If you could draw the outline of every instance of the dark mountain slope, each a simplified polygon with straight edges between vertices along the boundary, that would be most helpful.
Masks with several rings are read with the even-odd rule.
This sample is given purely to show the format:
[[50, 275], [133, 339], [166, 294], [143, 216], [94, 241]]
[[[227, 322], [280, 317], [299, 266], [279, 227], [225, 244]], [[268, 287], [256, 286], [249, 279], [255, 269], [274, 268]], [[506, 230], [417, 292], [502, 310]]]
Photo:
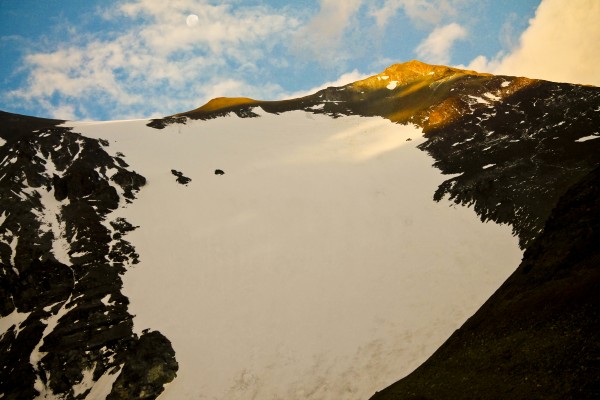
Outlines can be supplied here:
[[[40, 394], [40, 388], [48, 385], [54, 394], [68, 399], [76, 397], [75, 384], [81, 381], [84, 371], [91, 371], [95, 380], [122, 371], [115, 383], [112, 398], [127, 398], [156, 397], [163, 389], [163, 384], [173, 379], [177, 366], [169, 341], [156, 331], [139, 336], [133, 333], [132, 316], [127, 312], [128, 299], [121, 294], [121, 275], [130, 264], [136, 264], [138, 256], [130, 243], [122, 238], [126, 233], [135, 228], [122, 219], [107, 220], [107, 215], [123, 201], [132, 201], [145, 182], [144, 178], [128, 168], [124, 160], [111, 157], [105, 150], [102, 141], [87, 138], [66, 128], [55, 126], [62, 121], [45, 120], [4, 113], [0, 117], [0, 136], [6, 140], [0, 151], [0, 318], [17, 314], [24, 320], [0, 336], [0, 393], [8, 399], [30, 399]], [[161, 372], [149, 377], [147, 372], [158, 365]], [[81, 395], [87, 395], [91, 388], [84, 388]]]
[[530, 244], [518, 269], [478, 311], [427, 361], [412, 374], [372, 397], [372, 400], [424, 399], [600, 399], [600, 267], [600, 169], [599, 167], [569, 189], [560, 199], [547, 222], [541, 235]]
[[18, 140], [24, 137], [32, 135], [33, 131], [48, 128], [50, 128], [65, 122], [66, 121], [32, 117], [0, 111], [0, 137], [9, 142]]
[[436, 160], [435, 166], [446, 174], [461, 174], [442, 183], [435, 195], [436, 201], [447, 195], [458, 204], [472, 205], [481, 219], [510, 224], [520, 239], [521, 246], [526, 247], [530, 241], [538, 235], [550, 213], [561, 195], [573, 184], [600, 164], [600, 140], [580, 140], [600, 135], [600, 89], [573, 85], [538, 81], [524, 87], [500, 101], [492, 101], [488, 104], [477, 103], [470, 112], [466, 112], [446, 123], [434, 127], [426, 126], [427, 142], [420, 146]]

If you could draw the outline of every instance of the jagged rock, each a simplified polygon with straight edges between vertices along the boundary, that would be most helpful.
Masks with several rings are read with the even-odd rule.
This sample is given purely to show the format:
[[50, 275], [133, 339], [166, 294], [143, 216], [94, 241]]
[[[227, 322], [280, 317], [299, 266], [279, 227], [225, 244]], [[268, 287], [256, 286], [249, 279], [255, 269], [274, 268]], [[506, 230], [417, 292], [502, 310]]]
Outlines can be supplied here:
[[177, 177], [176, 179], [177, 183], [184, 185], [187, 185], [192, 180], [189, 178], [184, 176], [182, 172], [177, 171], [173, 169], [171, 171], [173, 175]]

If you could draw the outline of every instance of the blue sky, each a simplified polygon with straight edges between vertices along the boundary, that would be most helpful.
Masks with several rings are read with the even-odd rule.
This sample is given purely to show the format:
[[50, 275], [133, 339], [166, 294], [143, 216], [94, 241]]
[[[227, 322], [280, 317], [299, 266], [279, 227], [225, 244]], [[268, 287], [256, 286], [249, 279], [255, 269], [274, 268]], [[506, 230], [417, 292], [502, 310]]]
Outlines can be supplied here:
[[[391, 64], [416, 59], [429, 63], [463, 66], [482, 71], [600, 85], [600, 79], [590, 60], [600, 52], [600, 36], [596, 20], [600, 13], [600, 0], [346, 0], [305, 0], [292, 2], [279, 0], [170, 0], [85, 1], [77, 0], [2, 0], [0, 11], [0, 109], [24, 114], [69, 119], [118, 119], [167, 115], [195, 108], [216, 96], [244, 96], [262, 99], [278, 99], [311, 92], [324, 85], [344, 84], [381, 71]], [[198, 23], [189, 27], [185, 18], [192, 13], [198, 16]]]

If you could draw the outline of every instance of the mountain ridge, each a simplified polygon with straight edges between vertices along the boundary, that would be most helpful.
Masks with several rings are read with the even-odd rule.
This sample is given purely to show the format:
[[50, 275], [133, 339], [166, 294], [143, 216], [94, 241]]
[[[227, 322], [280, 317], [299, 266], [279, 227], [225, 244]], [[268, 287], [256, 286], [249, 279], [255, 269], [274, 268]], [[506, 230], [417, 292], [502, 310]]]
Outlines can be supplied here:
[[[364, 79], [338, 87], [331, 87], [318, 91], [314, 94], [287, 100], [257, 100], [248, 98], [232, 97], [220, 97], [210, 100], [205, 104], [195, 109], [171, 115], [164, 118], [171, 118], [185, 116], [194, 119], [202, 119], [228, 112], [240, 112], [249, 106], [263, 106], [276, 112], [298, 106], [298, 103], [309, 108], [311, 103], [317, 103], [314, 96], [324, 95], [326, 100], [332, 89], [354, 91], [354, 100], [365, 100], [366, 96], [360, 96], [365, 90], [378, 91], [385, 89], [392, 81], [397, 83], [391, 90], [404, 88], [400, 95], [405, 96], [433, 83], [441, 84], [445, 80], [466, 77], [473, 77], [490, 78], [496, 75], [440, 65], [427, 64], [417, 60], [412, 60], [407, 62], [394, 64], [388, 67], [382, 72]], [[521, 87], [527, 84], [531, 84], [536, 81], [531, 79], [511, 77], [517, 79], [518, 85], [515, 87]], [[394, 122], [408, 122], [399, 116], [385, 116]], [[503, 90], [508, 94], [512, 94], [515, 86], [510, 89]], [[333, 98], [329, 101], [342, 101]]]
[[[432, 155], [445, 174], [463, 174], [444, 183], [434, 197], [438, 200], [447, 195], [458, 204], [473, 205], [483, 221], [491, 220], [512, 225], [523, 247], [540, 232], [554, 204], [566, 189], [582, 176], [574, 172], [579, 168], [569, 164], [586, 163], [586, 172], [595, 167], [595, 157], [587, 156], [582, 159], [570, 155], [578, 154], [576, 140], [581, 132], [596, 132], [591, 111], [581, 119], [564, 113], [577, 113], [580, 107], [600, 107], [600, 91], [594, 87], [545, 81], [536, 79], [487, 74], [443, 66], [431, 65], [413, 60], [405, 63], [394, 64], [381, 73], [357, 82], [338, 87], [330, 87], [300, 98], [276, 101], [265, 101], [242, 99], [210, 101], [222, 107], [204, 106], [190, 111], [151, 121], [148, 125], [160, 129], [171, 123], [185, 123], [186, 118], [204, 120], [225, 116], [232, 113], [242, 118], [259, 117], [253, 110], [258, 107], [266, 112], [276, 114], [296, 110], [329, 115], [335, 118], [344, 115], [376, 116], [388, 119], [392, 122], [419, 126], [429, 140], [421, 147]], [[532, 150], [529, 146], [537, 140], [532, 137], [542, 132], [547, 135], [567, 120], [569, 138], [562, 136], [558, 140], [570, 149], [557, 151], [562, 156], [572, 159], [555, 162], [545, 158], [536, 166], [545, 165], [544, 169], [556, 169], [558, 164], [567, 162], [556, 185], [540, 185], [540, 192], [536, 195], [522, 185], [536, 180], [549, 178], [547, 171], [538, 171], [518, 156]], [[484, 144], [476, 151], [486, 151], [492, 156], [491, 161], [474, 165], [475, 169], [466, 175], [464, 168], [455, 168], [442, 159], [452, 152], [459, 153], [463, 161], [473, 143], [455, 144], [449, 148], [443, 143], [455, 140], [449, 136], [458, 133], [465, 140], [471, 135], [462, 126], [474, 128], [483, 125], [488, 132], [482, 139]], [[502, 184], [515, 187], [502, 189], [514, 191], [510, 199], [493, 198], [502, 204], [499, 210], [496, 204], [483, 204], [484, 198], [475, 199], [473, 185], [485, 188], [487, 197], [493, 189], [487, 173], [479, 168], [489, 164], [500, 165], [508, 161], [515, 165], [505, 171], [507, 180]], [[517, 135], [505, 141], [495, 154], [496, 135], [511, 136], [512, 119], [529, 126], [526, 135]], [[517, 217], [522, 207], [530, 209], [524, 214], [535, 216], [535, 222]], [[533, 197], [513, 202], [519, 193], [529, 193]], [[543, 153], [552, 152], [555, 145], [545, 140], [541, 144], [548, 147]], [[517, 170], [534, 172], [534, 176], [523, 178]], [[543, 101], [535, 99], [539, 92], [544, 95]], [[542, 200], [540, 196], [549, 196], [553, 202]], [[555, 102], [554, 97], [570, 103]], [[494, 110], [501, 107], [503, 116]], [[539, 208], [537, 203], [550, 205]], [[528, 107], [527, 112], [518, 108]]]

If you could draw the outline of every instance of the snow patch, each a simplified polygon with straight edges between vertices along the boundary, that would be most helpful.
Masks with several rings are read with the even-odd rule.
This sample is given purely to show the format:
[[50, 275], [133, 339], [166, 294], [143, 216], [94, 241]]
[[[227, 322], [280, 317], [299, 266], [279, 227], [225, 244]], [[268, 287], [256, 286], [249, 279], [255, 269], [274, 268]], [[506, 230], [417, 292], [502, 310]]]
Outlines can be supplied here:
[[110, 306], [114, 304], [114, 301], [109, 301], [111, 296], [111, 294], [107, 294], [104, 298], [101, 299], [101, 302], [106, 306]]
[[52, 251], [57, 261], [66, 265], [70, 265], [70, 259], [68, 253], [70, 249], [70, 245], [66, 237], [65, 225], [61, 217], [63, 205], [68, 204], [68, 198], [62, 201], [57, 201], [54, 196], [53, 191], [48, 192], [43, 189], [38, 191], [43, 208], [45, 210], [43, 214], [38, 216], [41, 225], [40, 229], [44, 232], [51, 232], [53, 237], [52, 246]]
[[[36, 379], [34, 383], [34, 389], [39, 393], [35, 400], [64, 400], [64, 397], [62, 396], [55, 395], [51, 389], [42, 382], [40, 376], [36, 376]], [[51, 374], [47, 374], [50, 376], [46, 376], [47, 379], [51, 379]]]
[[15, 308], [11, 313], [4, 317], [0, 318], [0, 338], [14, 326], [17, 331], [17, 335], [20, 330], [20, 324], [26, 320], [30, 314], [30, 312], [24, 313], [18, 312]]
[[[41, 338], [33, 350], [29, 357], [30, 363], [35, 371], [38, 372], [38, 364], [46, 353], [39, 351], [44, 342], [45, 337], [53, 331], [61, 318], [68, 312], [68, 308], [66, 306], [71, 299], [71, 295], [68, 300], [64, 302], [60, 309], [55, 314], [50, 316], [40, 322], [45, 322], [46, 326], [44, 330]], [[51, 389], [42, 382], [40, 376], [37, 375], [34, 387], [41, 394], [37, 398], [46, 399], [57, 399], [59, 398], [52, 393]]]
[[470, 104], [484, 104], [489, 105], [489, 102], [485, 99], [481, 97], [477, 96], [469, 95], [467, 97], [474, 101], [475, 102], [470, 102]]
[[113, 387], [114, 383], [120, 374], [122, 370], [123, 364], [115, 371], [111, 370], [102, 375], [97, 381], [93, 384], [92, 389], [86, 397], [86, 400], [106, 399], [111, 392]]
[[492, 167], [496, 165], [497, 164], [491, 163], [493, 164], [488, 164], [483, 166], [482, 169], [487, 169]]
[[512, 83], [509, 81], [505, 81], [501, 83], [501, 87], [507, 87]]
[[487, 92], [482, 95], [494, 101], [500, 101], [501, 99], [502, 98], [490, 92]]
[[398, 81], [391, 81], [386, 87], [387, 89], [392, 90], [396, 88], [398, 84]]
[[584, 142], [586, 141], [600, 138], [600, 134], [596, 133], [593, 134], [588, 136], [582, 137], [574, 141], [577, 142]]
[[461, 173], [450, 174], [446, 174], [443, 176], [447, 179], [454, 179], [463, 175], [465, 173], [463, 172], [459, 172]]
[[4, 210], [0, 216], [0, 228], [3, 225], [5, 221], [9, 214], [8, 215], [8, 211]]
[[93, 367], [82, 371], [83, 376], [81, 381], [77, 384], [72, 386], [74, 396], [76, 397], [83, 393], [91, 388], [94, 384], [93, 376], [96, 363]]
[[17, 275], [19, 275], [18, 270], [14, 267], [15, 263], [16, 249], [18, 244], [19, 238], [16, 234], [15, 236], [12, 231], [8, 230], [7, 231], [4, 235], [3, 233], [3, 239], [6, 239], [7, 236], [11, 237], [10, 238], [10, 244], [9, 244], [11, 251], [11, 265], [13, 266], [13, 270], [15, 271]]

